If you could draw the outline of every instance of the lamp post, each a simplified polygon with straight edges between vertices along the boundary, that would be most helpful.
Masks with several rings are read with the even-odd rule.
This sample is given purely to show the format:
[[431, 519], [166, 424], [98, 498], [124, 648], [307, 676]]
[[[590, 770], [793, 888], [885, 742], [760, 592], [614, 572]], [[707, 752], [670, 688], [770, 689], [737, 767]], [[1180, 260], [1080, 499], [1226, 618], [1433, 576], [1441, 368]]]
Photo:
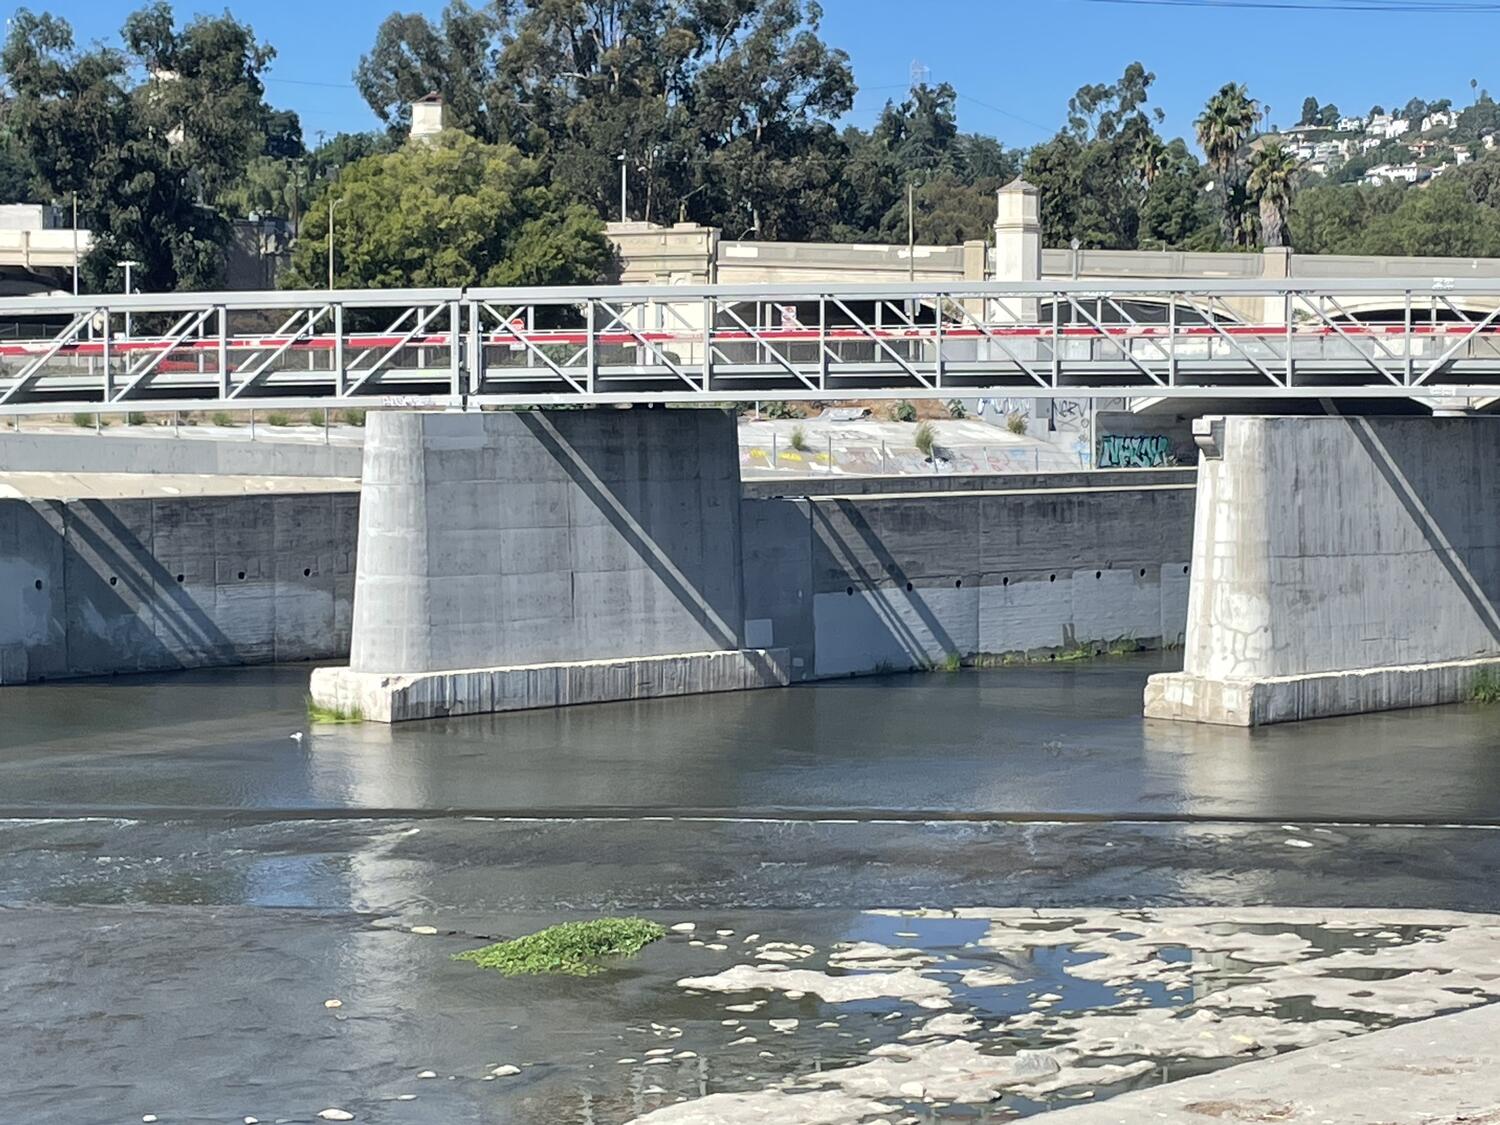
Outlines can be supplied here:
[[335, 213], [338, 206], [342, 204], [346, 198], [342, 196], [330, 202], [329, 213], [327, 254], [328, 262], [328, 289], [333, 291], [334, 285], [335, 262], [334, 249]]

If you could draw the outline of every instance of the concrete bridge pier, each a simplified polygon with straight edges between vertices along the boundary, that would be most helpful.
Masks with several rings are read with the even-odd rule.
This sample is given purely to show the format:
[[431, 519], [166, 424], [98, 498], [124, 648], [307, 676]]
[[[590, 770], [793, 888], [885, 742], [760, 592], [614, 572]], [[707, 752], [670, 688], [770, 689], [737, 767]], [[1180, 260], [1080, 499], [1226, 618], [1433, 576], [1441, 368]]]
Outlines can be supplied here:
[[310, 687], [315, 702], [385, 721], [782, 685], [789, 681], [786, 651], [744, 648], [739, 469], [734, 419], [720, 410], [635, 409], [547, 412], [373, 413], [366, 436], [350, 666], [316, 670]]
[[1470, 699], [1477, 676], [1500, 672], [1500, 419], [1472, 417], [1241, 417], [1199, 418], [1194, 427], [1201, 451], [1183, 672], [1152, 676], [1145, 691], [1146, 716], [1245, 726], [1454, 702]]

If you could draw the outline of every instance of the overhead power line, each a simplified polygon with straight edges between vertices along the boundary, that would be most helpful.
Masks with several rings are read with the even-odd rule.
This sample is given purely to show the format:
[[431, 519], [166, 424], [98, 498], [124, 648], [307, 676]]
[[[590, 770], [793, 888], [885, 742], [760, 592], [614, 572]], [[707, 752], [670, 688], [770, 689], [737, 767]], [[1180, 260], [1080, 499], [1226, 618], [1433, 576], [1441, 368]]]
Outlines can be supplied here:
[[1500, 4], [1491, 0], [1379, 0], [1081, 0], [1086, 3], [1167, 8], [1231, 9], [1381, 14], [1452, 14], [1467, 15], [1500, 14]]

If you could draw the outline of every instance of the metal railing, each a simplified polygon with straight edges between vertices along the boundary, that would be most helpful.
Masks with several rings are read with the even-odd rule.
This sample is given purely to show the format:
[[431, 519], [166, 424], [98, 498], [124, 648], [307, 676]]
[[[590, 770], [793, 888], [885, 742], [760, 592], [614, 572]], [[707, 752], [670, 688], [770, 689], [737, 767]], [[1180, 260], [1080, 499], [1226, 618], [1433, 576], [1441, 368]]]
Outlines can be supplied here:
[[977, 397], [1490, 398], [1500, 393], [1500, 280], [1352, 280], [1321, 282], [1186, 279], [1173, 281], [658, 287], [192, 293], [0, 299], [0, 413], [344, 406], [452, 407], [461, 405]]

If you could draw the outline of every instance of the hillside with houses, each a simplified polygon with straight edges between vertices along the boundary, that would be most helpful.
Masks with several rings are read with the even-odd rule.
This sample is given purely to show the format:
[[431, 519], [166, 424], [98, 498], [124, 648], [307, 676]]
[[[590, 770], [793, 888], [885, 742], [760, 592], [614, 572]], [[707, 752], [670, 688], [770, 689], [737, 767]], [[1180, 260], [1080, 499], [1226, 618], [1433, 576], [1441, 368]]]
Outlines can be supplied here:
[[1256, 145], [1278, 142], [1293, 155], [1306, 178], [1320, 178], [1337, 183], [1362, 183], [1373, 187], [1397, 182], [1409, 185], [1427, 182], [1480, 157], [1500, 144], [1500, 107], [1486, 91], [1477, 91], [1473, 104], [1457, 110], [1449, 98], [1429, 103], [1415, 98], [1401, 108], [1389, 110], [1378, 104], [1362, 115], [1342, 114], [1335, 104], [1322, 105], [1312, 96], [1305, 100], [1299, 124], [1283, 130], [1272, 127]]

